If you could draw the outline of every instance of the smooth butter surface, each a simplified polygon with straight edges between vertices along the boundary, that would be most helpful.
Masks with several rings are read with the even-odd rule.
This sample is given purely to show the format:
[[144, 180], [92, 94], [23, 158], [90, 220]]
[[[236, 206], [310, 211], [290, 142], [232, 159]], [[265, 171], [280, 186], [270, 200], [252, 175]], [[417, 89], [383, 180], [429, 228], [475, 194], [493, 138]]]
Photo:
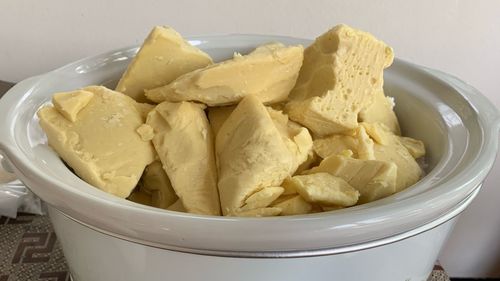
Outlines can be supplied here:
[[272, 103], [285, 100], [296, 81], [303, 57], [303, 49], [301, 45], [287, 47], [279, 43], [261, 45], [248, 55], [243, 56], [236, 54], [233, 59], [208, 66], [186, 74], [165, 86], [146, 91], [146, 96], [151, 100], [156, 102], [169, 101], [175, 102], [182, 101], [196, 101], [211, 106], [229, 105], [237, 103], [244, 97], [248, 95], [254, 95], [263, 103]]
[[213, 62], [208, 55], [197, 48], [191, 45], [180, 36], [176, 31], [169, 27], [156, 26], [150, 33], [118, 83], [116, 90], [128, 95], [138, 101], [143, 102], [148, 101], [144, 95], [144, 90], [166, 85], [181, 75], [199, 68], [205, 67]]
[[154, 136], [152, 141], [175, 192], [186, 210], [191, 213], [214, 215], [220, 215], [219, 198], [217, 188], [217, 177], [214, 150], [214, 138], [202, 105], [189, 102], [174, 103], [164, 102], [155, 107], [149, 114], [146, 123], [154, 129]]
[[[154, 151], [150, 142], [141, 139], [136, 130], [143, 122], [142, 114], [137, 110], [137, 104], [134, 100], [127, 96], [100, 86], [91, 86], [75, 92], [56, 94], [54, 102], [58, 107], [47, 106], [40, 109], [38, 113], [40, 124], [47, 136], [49, 144], [68, 165], [85, 181], [105, 191], [123, 198], [127, 197], [136, 185], [146, 165], [152, 162], [154, 158]], [[68, 120], [65, 116], [69, 116]]]

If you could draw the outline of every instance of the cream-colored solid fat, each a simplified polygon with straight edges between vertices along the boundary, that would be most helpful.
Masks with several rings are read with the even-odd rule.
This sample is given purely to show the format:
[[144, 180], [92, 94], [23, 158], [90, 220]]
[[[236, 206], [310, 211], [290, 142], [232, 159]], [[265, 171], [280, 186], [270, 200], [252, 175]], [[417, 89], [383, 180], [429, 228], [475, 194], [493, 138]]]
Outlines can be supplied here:
[[223, 214], [233, 213], [243, 206], [246, 198], [265, 187], [274, 186], [280, 186], [283, 180], [291, 174], [296, 165], [296, 159], [290, 152], [280, 133], [274, 124], [265, 106], [255, 96], [247, 96], [241, 101], [221, 127], [216, 138], [216, 152], [219, 171], [219, 177], [218, 186]]
[[92, 92], [80, 90], [75, 91], [58, 93], [54, 94], [52, 98], [52, 102], [57, 111], [70, 121], [74, 122], [77, 118], [77, 114], [87, 105], [92, 98], [94, 94]]
[[366, 160], [371, 160], [375, 159], [374, 152], [374, 142], [370, 138], [366, 131], [365, 127], [359, 125], [354, 131], [352, 135], [337, 134], [324, 138], [314, 139], [313, 146], [314, 151], [323, 159], [329, 156], [342, 154], [344, 151], [349, 150], [353, 152], [353, 157], [356, 158]]
[[280, 133], [283, 141], [289, 149], [290, 153], [294, 156], [295, 160], [295, 165], [292, 169], [291, 174], [295, 173], [299, 166], [308, 160], [312, 152], [313, 146], [313, 142], [312, 137], [307, 129], [294, 122], [289, 120], [287, 115], [281, 112], [270, 107], [266, 107], [274, 124]]
[[401, 143], [415, 159], [419, 158], [424, 156], [426, 152], [424, 143], [422, 141], [408, 137], [399, 137], [399, 140]]
[[385, 125], [390, 131], [397, 135], [401, 134], [399, 123], [395, 113], [393, 110], [393, 104], [384, 94], [383, 90], [375, 92], [373, 102], [368, 106], [360, 111], [359, 115], [359, 119], [361, 122], [372, 123], [381, 123]]
[[248, 197], [245, 201], [245, 205], [240, 210], [243, 211], [254, 209], [267, 207], [276, 199], [283, 193], [284, 189], [285, 188], [277, 186], [278, 187], [266, 187], [261, 190], [256, 192]]
[[360, 192], [359, 203], [364, 203], [385, 197], [396, 192], [396, 172], [398, 168], [394, 163], [376, 160], [363, 160], [346, 157], [338, 155], [333, 155], [324, 159], [319, 166], [306, 171], [307, 174], [324, 173], [326, 172], [343, 179]]
[[202, 105], [189, 102], [172, 103], [168, 102], [162, 102], [148, 115], [147, 122], [154, 130], [155, 135], [152, 141], [170, 181], [177, 195], [188, 212], [200, 214], [220, 215], [220, 207], [217, 186], [217, 177], [214, 152], [214, 143], [212, 131]]
[[141, 179], [143, 189], [151, 193], [152, 197], [152, 205], [156, 207], [165, 209], [174, 203], [178, 198], [173, 188], [167, 175], [163, 169], [160, 161], [155, 161], [146, 167]]
[[[123, 198], [127, 197], [136, 185], [146, 165], [152, 162], [154, 158], [154, 151], [150, 142], [142, 140], [135, 130], [143, 123], [140, 113], [134, 105], [135, 101], [127, 96], [100, 86], [90, 86], [82, 89], [83, 92], [89, 92], [93, 94], [91, 98], [84, 107], [80, 109], [74, 122], [67, 119], [55, 107], [47, 106], [39, 110], [40, 124], [47, 136], [49, 144], [68, 165], [85, 181], [107, 192]], [[68, 95], [83, 97], [88, 95], [75, 95], [68, 92]]]
[[309, 213], [312, 209], [312, 205], [303, 199], [300, 195], [297, 195], [282, 201], [276, 204], [271, 205], [277, 207], [281, 209], [281, 211], [280, 215], [296, 215], [305, 214]]
[[328, 205], [350, 206], [355, 205], [359, 197], [359, 192], [350, 185], [343, 178], [337, 177], [325, 172], [326, 173], [317, 173], [306, 175], [295, 176], [284, 181], [283, 185], [292, 185], [303, 198], [310, 203], [318, 203]]
[[118, 83], [116, 90], [126, 94], [138, 101], [142, 102], [146, 101], [143, 90], [159, 87], [167, 84], [184, 74], [193, 70], [204, 67], [212, 63], [211, 58], [205, 53], [190, 44], [182, 38], [180, 34], [170, 27], [155, 26], [150, 33]]
[[264, 207], [266, 208], [249, 209], [251, 210], [240, 211], [233, 213], [228, 214], [229, 216], [248, 217], [263, 217], [276, 216], [280, 215], [281, 211], [281, 208], [277, 207]]
[[255, 95], [261, 101], [265, 103], [273, 103], [285, 100], [295, 84], [303, 60], [303, 46], [285, 46], [279, 43], [262, 45], [246, 56], [236, 56], [232, 59], [208, 66], [204, 68], [185, 74], [166, 86], [146, 91], [146, 96], [153, 101], [158, 102], [165, 101], [194, 101], [201, 102], [210, 106], [218, 106], [236, 104], [246, 95]]
[[393, 60], [393, 53], [391, 48], [368, 33], [343, 25], [338, 25], [316, 39], [314, 43], [304, 51], [304, 61], [296, 84], [290, 95], [290, 101], [286, 106], [286, 110], [292, 120], [296, 121], [307, 127], [316, 135], [323, 136], [337, 133], [357, 127], [358, 113], [372, 102], [376, 92], [381, 90], [383, 82], [383, 69], [389, 66]]

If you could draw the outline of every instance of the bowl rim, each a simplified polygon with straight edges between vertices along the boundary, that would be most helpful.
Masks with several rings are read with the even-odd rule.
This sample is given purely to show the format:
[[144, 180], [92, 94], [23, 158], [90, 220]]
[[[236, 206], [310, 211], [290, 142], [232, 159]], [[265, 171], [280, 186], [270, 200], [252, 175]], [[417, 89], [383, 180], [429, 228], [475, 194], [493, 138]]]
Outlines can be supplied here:
[[[482, 182], [493, 164], [498, 144], [497, 134], [500, 122], [498, 110], [483, 96], [476, 90], [453, 76], [396, 59], [394, 63], [453, 89], [456, 94], [468, 102], [476, 114], [482, 142], [474, 161], [467, 163], [463, 172], [449, 179], [437, 188], [431, 188], [425, 192], [394, 202], [387, 202], [386, 198], [378, 201], [388, 204], [367, 204], [331, 213], [324, 213], [285, 217], [251, 218], [216, 217], [173, 212], [141, 205], [122, 199], [111, 199], [112, 195], [104, 193], [98, 196], [83, 193], [66, 183], [49, 177], [31, 163], [24, 153], [14, 137], [16, 126], [26, 126], [18, 123], [20, 116], [15, 109], [21, 106], [44, 80], [83, 63], [120, 53], [135, 53], [136, 46], [111, 51], [79, 60], [40, 76], [25, 80], [7, 92], [0, 102], [0, 112], [6, 112], [6, 118], [0, 119], [0, 150], [5, 154], [7, 161], [19, 177], [40, 197], [71, 218], [110, 232], [133, 238], [148, 237], [144, 241], [163, 245], [216, 251], [233, 250], [256, 252], [271, 250], [279, 251], [288, 250], [303, 250], [311, 248], [311, 243], [301, 243], [300, 235], [307, 235], [312, 239], [317, 239], [326, 246], [345, 247], [355, 244], [360, 244], [406, 232], [435, 220], [439, 214], [450, 212]], [[183, 229], [164, 233], [137, 229], [137, 225], [128, 225], [124, 228], [108, 220], [97, 219], [95, 214], [84, 214], [68, 202], [80, 202], [84, 200], [89, 207], [98, 207], [100, 213], [110, 211], [116, 216], [121, 212], [129, 216], [125, 223], [151, 216], [156, 218], [149, 223], [159, 223], [164, 218], [169, 224]], [[208, 42], [238, 41], [243, 42], [260, 42], [264, 40], [276, 40], [292, 42], [312, 42], [309, 40], [285, 36], [232, 34], [191, 37], [187, 40], [198, 40], [201, 47]], [[343, 235], [351, 235], [360, 231], [374, 232], [372, 237], [359, 237], [343, 244], [335, 244], [331, 239]], [[195, 233], [200, 227], [204, 229], [211, 228], [221, 228], [230, 232], [224, 237], [216, 237], [211, 240], [204, 239], [207, 233]], [[242, 235], [251, 230], [255, 234], [264, 227], [274, 234], [268, 242], [262, 243], [266, 236], [247, 239]], [[417, 206], [424, 201], [431, 210], [421, 210], [405, 212], [411, 206]], [[48, 193], [56, 190], [63, 193], [68, 201], [58, 199]], [[291, 230], [298, 232], [288, 236], [285, 244], [278, 239], [280, 235], [289, 234]], [[378, 221], [368, 212], [377, 212], [382, 219]], [[207, 232], [221, 235], [220, 231], [211, 230]], [[314, 230], [313, 234], [307, 232], [308, 227]], [[395, 209], [399, 211], [393, 213], [388, 209]], [[411, 218], [411, 224], [404, 221]], [[46, 191], [38, 186], [47, 187]], [[349, 218], [355, 218], [349, 224]], [[414, 186], [422, 185], [421, 181]]]

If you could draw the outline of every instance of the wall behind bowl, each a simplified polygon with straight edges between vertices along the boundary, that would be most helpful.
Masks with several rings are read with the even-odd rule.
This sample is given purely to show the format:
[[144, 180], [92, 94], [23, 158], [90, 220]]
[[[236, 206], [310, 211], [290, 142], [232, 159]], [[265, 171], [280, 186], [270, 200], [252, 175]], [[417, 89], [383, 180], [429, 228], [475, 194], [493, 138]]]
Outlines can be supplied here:
[[[140, 44], [153, 25], [170, 25], [186, 36], [208, 34], [247, 33], [276, 34], [308, 38], [313, 38], [337, 23], [345, 23], [373, 33], [393, 47], [398, 57], [454, 74], [473, 85], [490, 98], [496, 105], [500, 106], [500, 1], [454, 1], [450, 0], [426, 1], [334, 1], [330, 0], [300, 1], [229, 0], [199, 1], [118, 1], [101, 1], [97, 0], [75, 1], [58, 0], [48, 1], [17, 0], [13, 1], [0, 1], [0, 80], [19, 81], [30, 76], [45, 72], [80, 58], [125, 46]], [[450, 240], [441, 256], [441, 262], [451, 275], [465, 277], [500, 276], [500, 240], [497, 236], [500, 229], [500, 216], [495, 198], [500, 198], [500, 190], [497, 185], [500, 180], [500, 163], [497, 163], [478, 198], [462, 216]]]

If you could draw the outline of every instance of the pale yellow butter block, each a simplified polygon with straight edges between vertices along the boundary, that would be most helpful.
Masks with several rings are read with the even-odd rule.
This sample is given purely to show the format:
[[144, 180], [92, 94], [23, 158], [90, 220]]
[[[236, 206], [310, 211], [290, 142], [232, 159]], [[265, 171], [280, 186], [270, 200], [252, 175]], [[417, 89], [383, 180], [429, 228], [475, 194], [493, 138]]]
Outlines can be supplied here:
[[324, 159], [319, 166], [306, 171], [307, 174], [326, 173], [339, 177], [343, 179], [360, 192], [359, 203], [364, 203], [379, 199], [390, 195], [396, 192], [396, 177], [398, 168], [394, 163], [376, 160], [361, 160], [337, 155], [333, 155]]
[[306, 162], [311, 155], [313, 148], [313, 142], [312, 137], [307, 129], [294, 122], [289, 120], [287, 115], [281, 112], [270, 107], [266, 107], [274, 124], [280, 133], [283, 141], [287, 146], [290, 152], [293, 156], [295, 160], [295, 164], [292, 170], [292, 174], [295, 173], [299, 166]]
[[383, 161], [392, 162], [397, 165], [397, 172], [396, 191], [398, 192], [416, 183], [421, 177], [423, 173], [422, 169], [415, 160], [415, 159], [408, 150], [399, 140], [395, 135], [389, 144], [385, 145], [375, 144], [374, 151], [375, 149], [375, 159]]
[[389, 98], [385, 96], [383, 90], [375, 91], [373, 102], [365, 108], [359, 112], [359, 119], [361, 122], [372, 123], [379, 123], [383, 124], [392, 132], [397, 135], [401, 134], [399, 123], [395, 113], [393, 109], [394, 104]]
[[303, 199], [300, 195], [297, 195], [292, 197], [275, 204], [271, 205], [275, 207], [282, 209], [280, 215], [284, 216], [285, 215], [296, 215], [305, 214], [309, 213], [312, 209], [312, 205]]
[[313, 145], [314, 151], [323, 159], [333, 155], [338, 155], [344, 153], [344, 151], [352, 151], [354, 158], [366, 160], [371, 160], [375, 159], [374, 150], [374, 143], [367, 133], [365, 127], [359, 125], [352, 133], [352, 135], [339, 134], [314, 140]]
[[159, 87], [167, 84], [184, 74], [206, 66], [212, 63], [211, 57], [197, 48], [191, 45], [180, 36], [173, 28], [158, 26], [153, 28], [120, 80], [117, 85], [116, 90], [128, 95], [136, 100], [140, 102], [145, 102], [144, 90]]
[[52, 102], [57, 111], [61, 114], [67, 119], [72, 122], [76, 121], [78, 112], [86, 106], [92, 98], [94, 94], [92, 92], [80, 90], [75, 91], [58, 93], [54, 94], [52, 98]]
[[280, 215], [281, 211], [281, 208], [275, 207], [267, 207], [263, 208], [260, 208], [243, 211], [239, 211], [234, 213], [227, 214], [230, 216], [247, 217], [265, 217], [276, 216]]
[[285, 100], [295, 84], [303, 58], [303, 46], [285, 46], [280, 43], [262, 45], [246, 56], [235, 55], [233, 59], [222, 62], [185, 74], [166, 86], [146, 91], [146, 96], [151, 100], [156, 102], [169, 101], [196, 101], [212, 106], [218, 106], [236, 104], [246, 95], [255, 95], [262, 103], [273, 103]]
[[283, 184], [284, 186], [291, 185], [307, 202], [328, 205], [350, 206], [355, 205], [358, 200], [360, 193], [342, 178], [334, 176], [328, 173], [313, 173], [315, 174], [301, 175], [286, 179]]
[[422, 157], [426, 154], [425, 146], [423, 142], [419, 140], [408, 137], [399, 137], [399, 140], [401, 143], [415, 159]]
[[[66, 108], [67, 103], [59, 103], [62, 107], [61, 111], [51, 106], [46, 106], [39, 110], [40, 124], [47, 136], [49, 144], [68, 165], [85, 181], [107, 192], [123, 198], [127, 198], [137, 184], [146, 165], [152, 162], [154, 158], [154, 149], [149, 141], [143, 141], [136, 130], [143, 122], [140, 112], [136, 108], [134, 100], [127, 96], [100, 86], [92, 86], [81, 89], [85, 93], [92, 92], [92, 97], [79, 111], [74, 121], [68, 120], [60, 111], [72, 112], [73, 102]], [[67, 93], [72, 98], [82, 97], [87, 100], [88, 94], [77, 94]], [[58, 100], [64, 100], [63, 94], [58, 94]]]
[[160, 161], [155, 161], [146, 167], [141, 179], [142, 184], [141, 189], [145, 190], [151, 194], [151, 204], [156, 207], [166, 209], [177, 201], [178, 197], [175, 192], [173, 188], [167, 175], [163, 169]]
[[377, 39], [370, 34], [344, 25], [338, 25], [316, 39], [314, 43], [304, 51], [304, 61], [296, 84], [289, 97], [290, 101], [286, 106], [286, 111], [292, 120], [300, 123], [310, 129], [314, 135], [325, 136], [356, 128], [358, 124], [358, 113], [372, 103], [375, 94], [382, 89], [383, 81], [383, 69], [391, 65], [394, 56], [392, 49], [383, 42]]
[[222, 106], [220, 107], [211, 107], [207, 109], [207, 113], [209, 121], [213, 131], [214, 135], [218, 135], [217, 134], [220, 128], [232, 112], [234, 110], [235, 106]]
[[220, 210], [219, 198], [217, 188], [217, 177], [214, 150], [214, 143], [212, 131], [204, 111], [204, 107], [198, 104], [187, 102], [176, 103], [164, 102], [155, 107], [149, 114], [146, 123], [154, 129], [154, 136], [152, 141], [175, 192], [188, 212], [192, 213], [212, 215], [220, 215]]
[[250, 196], [245, 200], [245, 205], [242, 206], [241, 211], [245, 211], [253, 209], [268, 207], [268, 206], [284, 192], [284, 188], [279, 186], [275, 187], [266, 187], [261, 190], [256, 192]]
[[218, 186], [223, 214], [230, 214], [235, 212], [245, 204], [246, 198], [265, 187], [274, 186], [280, 186], [283, 180], [292, 173], [297, 166], [296, 158], [290, 151], [281, 134], [276, 127], [265, 106], [255, 97], [251, 95], [246, 97], [241, 101], [221, 127], [216, 138], [216, 151], [219, 175]]

